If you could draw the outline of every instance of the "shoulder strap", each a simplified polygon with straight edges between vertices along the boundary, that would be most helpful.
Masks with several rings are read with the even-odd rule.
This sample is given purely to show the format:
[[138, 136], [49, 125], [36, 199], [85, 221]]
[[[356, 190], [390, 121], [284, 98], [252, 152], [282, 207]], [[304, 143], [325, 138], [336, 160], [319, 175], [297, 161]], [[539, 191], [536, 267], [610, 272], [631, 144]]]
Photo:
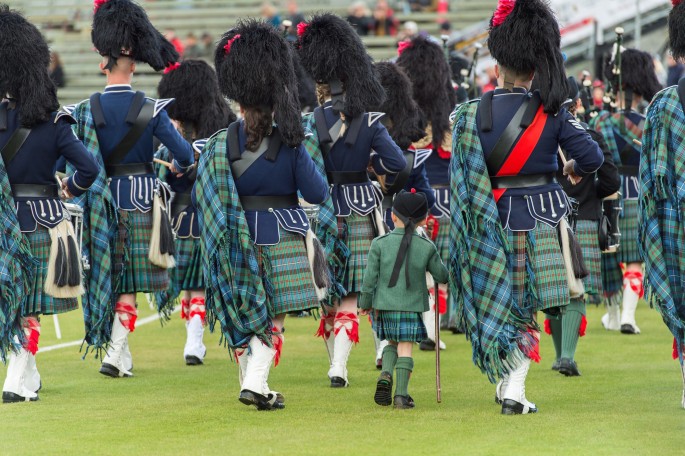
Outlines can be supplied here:
[[130, 129], [113, 150], [107, 159], [105, 165], [115, 165], [121, 162], [138, 141], [146, 129], [153, 117], [154, 111], [154, 102], [146, 100], [139, 111]]
[[[231, 171], [235, 180], [239, 179], [262, 155], [267, 154], [266, 159], [270, 159], [269, 153], [273, 155], [272, 161], [274, 161], [280, 148], [280, 136], [275, 128], [273, 133], [270, 137], [264, 138], [264, 140], [257, 150], [253, 152], [242, 154], [239, 147], [238, 134], [238, 130], [239, 122], [235, 122], [229, 126], [227, 134], [227, 144]], [[279, 148], [273, 151], [274, 144]]]
[[31, 129], [21, 127], [14, 131], [12, 135], [9, 140], [0, 152], [6, 168], [15, 157], [31, 132]]
[[681, 79], [680, 80], [678, 84], [678, 93], [682, 107], [683, 107], [683, 111], [685, 111], [685, 77]]
[[345, 137], [345, 143], [349, 146], [353, 146], [356, 142], [360, 132], [363, 118], [363, 115], [359, 115], [351, 120], [349, 129]]
[[522, 122], [530, 101], [530, 97], [525, 97], [522, 103], [498, 140], [486, 161], [489, 173], [492, 176], [496, 175], [506, 160], [512, 149], [516, 140], [521, 132], [526, 128], [522, 126]]
[[238, 130], [240, 123], [238, 120], [228, 126], [227, 132], [226, 145], [229, 157], [229, 161], [232, 162], [239, 160], [241, 157], [241, 153], [239, 145], [239, 141]]
[[329, 153], [332, 147], [332, 139], [328, 129], [325, 117], [324, 108], [322, 107], [317, 107], [314, 111], [315, 125], [316, 127], [319, 144], [321, 148], [324, 160]]
[[493, 126], [492, 103], [494, 91], [489, 91], [483, 95], [479, 104], [480, 116], [480, 128], [482, 132], [488, 132], [492, 130]]
[[104, 112], [102, 107], [100, 98], [101, 94], [99, 93], [93, 93], [90, 98], [90, 108], [94, 123], [97, 129], [106, 126], [106, 120], [105, 122]]
[[[132, 101], [128, 112], [125, 120], [129, 125], [133, 125], [136, 121], [144, 103], [146, 102], [145, 94], [141, 91], [136, 92]], [[155, 104], [151, 100], [150, 103]], [[154, 116], [154, 109], [153, 111], [153, 118]]]
[[269, 143], [268, 147], [266, 151], [266, 159], [272, 162], [276, 160], [282, 144], [281, 136], [277, 127], [274, 127], [271, 134], [269, 138]]
[[386, 195], [394, 195], [404, 188], [408, 180], [413, 169], [416, 158], [415, 153], [411, 151], [406, 151], [404, 155], [406, 160], [406, 165], [403, 170], [398, 173], [397, 174], [392, 184], [386, 190]]
[[5, 102], [0, 104], [0, 131], [6, 131], [8, 127], [7, 111], [8, 107], [8, 104], [9, 103]]

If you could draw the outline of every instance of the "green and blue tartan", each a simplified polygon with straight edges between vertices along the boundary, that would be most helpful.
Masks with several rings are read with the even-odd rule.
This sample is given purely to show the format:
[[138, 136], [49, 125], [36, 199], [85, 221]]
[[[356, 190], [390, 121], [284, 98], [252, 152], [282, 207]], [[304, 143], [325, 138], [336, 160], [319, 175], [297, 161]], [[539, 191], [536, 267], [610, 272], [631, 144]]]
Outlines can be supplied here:
[[521, 302], [514, 300], [512, 278], [508, 268], [508, 260], [512, 251], [507, 235], [500, 222], [497, 206], [492, 195], [492, 190], [477, 129], [476, 118], [478, 104], [474, 102], [458, 106], [454, 115], [452, 156], [450, 164], [451, 208], [449, 279], [449, 299], [456, 301], [457, 320], [471, 342], [473, 350], [473, 361], [488, 377], [493, 383], [520, 363], [536, 344], [527, 331], [537, 327], [530, 317], [536, 296], [532, 269], [528, 269], [528, 295], [531, 299]]
[[[119, 278], [114, 271], [113, 255], [116, 249], [118, 229], [118, 218], [117, 207], [107, 183], [107, 178], [90, 107], [90, 101], [86, 100], [75, 106], [72, 114], [77, 122], [73, 127], [74, 132], [98, 163], [100, 172], [88, 191], [72, 201], [84, 209], [82, 254], [89, 258], [90, 270], [85, 271], [84, 285], [86, 292], [81, 298], [85, 324], [85, 340], [89, 349], [94, 348], [97, 355], [107, 345], [111, 337], [111, 332], [118, 293]], [[73, 167], [68, 163], [68, 172], [73, 172]]]
[[583, 257], [586, 268], [589, 273], [583, 280], [586, 294], [590, 295], [603, 296], [601, 264], [602, 266], [602, 254], [599, 247], [598, 224], [598, 220], [578, 220], [576, 223], [576, 236], [581, 247]]
[[379, 339], [396, 342], [411, 342], [420, 343], [428, 338], [427, 331], [422, 318], [422, 314], [417, 312], [397, 311], [382, 311], [376, 311], [376, 314], [372, 320], [372, 325]]
[[280, 232], [280, 242], [274, 245], [255, 246], [258, 260], [262, 274], [268, 277], [273, 290], [272, 294], [268, 299], [268, 304], [272, 315], [277, 315], [285, 313], [313, 309], [319, 307], [319, 302], [316, 292], [311, 268], [307, 254], [305, 239], [302, 235], [279, 228]]
[[9, 180], [3, 160], [0, 158], [0, 358], [2, 362], [6, 362], [8, 351], [18, 347], [14, 337], [18, 338], [20, 345], [24, 342], [25, 338], [21, 323], [22, 313], [34, 280], [34, 269], [36, 262], [32, 255], [29, 240], [21, 231], [16, 214], [16, 209]]
[[[331, 286], [329, 288], [329, 302], [349, 294], [344, 285], [344, 278], [346, 273], [348, 260], [350, 253], [348, 246], [338, 237], [338, 223], [330, 195], [324, 202], [319, 205], [318, 222], [315, 233], [322, 245], [327, 257], [329, 268]], [[325, 165], [316, 130], [314, 115], [309, 113], [302, 116], [305, 138], [303, 144], [316, 166], [323, 179], [327, 180]]]
[[638, 216], [639, 212], [638, 201], [634, 200], [622, 200], [622, 211], [619, 220], [619, 229], [621, 233], [620, 246], [616, 254], [618, 257], [619, 262], [628, 263], [643, 262], [638, 247]]
[[650, 304], [657, 309], [676, 340], [681, 364], [683, 360], [682, 350], [685, 333], [685, 229], [685, 115], [675, 87], [660, 92], [653, 100], [648, 110], [644, 133], [640, 169], [639, 226], [639, 245], [646, 272], [646, 291]]
[[371, 216], [361, 216], [353, 212], [349, 217], [338, 217], [338, 236], [345, 244], [349, 251], [349, 256], [345, 270], [343, 281], [343, 285], [348, 293], [354, 293], [361, 292], [364, 273], [366, 269], [368, 254], [372, 242], [375, 236], [375, 231]]
[[203, 269], [206, 282], [206, 300], [207, 320], [212, 331], [218, 319], [223, 339], [231, 349], [246, 347], [252, 336], [256, 336], [270, 347], [272, 325], [267, 304], [267, 293], [271, 288], [266, 277], [261, 276], [256, 254], [232, 174], [226, 146], [227, 132], [222, 130], [208, 140], [201, 155], [198, 168], [198, 176], [195, 187], [198, 217], [203, 253]]
[[44, 292], [45, 281], [48, 275], [50, 251], [52, 243], [50, 234], [48, 229], [38, 224], [35, 231], [26, 233], [30, 243], [32, 253], [37, 262], [34, 266], [34, 278], [30, 292], [24, 306], [24, 315], [41, 314], [47, 315], [63, 313], [74, 310], [78, 308], [78, 302], [77, 298], [55, 298]]
[[434, 242], [442, 260], [446, 265], [449, 261], [449, 248], [450, 226], [450, 217], [441, 217], [437, 219], [439, 224], [438, 229], [438, 233], [436, 238]]

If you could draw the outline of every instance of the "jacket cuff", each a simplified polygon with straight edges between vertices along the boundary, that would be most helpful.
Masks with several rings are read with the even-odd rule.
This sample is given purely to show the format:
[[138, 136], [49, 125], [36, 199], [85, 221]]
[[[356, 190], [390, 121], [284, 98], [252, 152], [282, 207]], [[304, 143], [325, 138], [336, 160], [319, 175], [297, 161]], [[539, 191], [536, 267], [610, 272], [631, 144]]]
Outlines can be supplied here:
[[373, 300], [373, 294], [366, 292], [361, 292], [358, 298], [358, 308], [366, 310], [366, 309], [370, 309], [372, 308]]
[[69, 190], [70, 193], [75, 197], [80, 196], [88, 190], [88, 189], [80, 186], [76, 181], [76, 173], [75, 173], [67, 179], [67, 186]]

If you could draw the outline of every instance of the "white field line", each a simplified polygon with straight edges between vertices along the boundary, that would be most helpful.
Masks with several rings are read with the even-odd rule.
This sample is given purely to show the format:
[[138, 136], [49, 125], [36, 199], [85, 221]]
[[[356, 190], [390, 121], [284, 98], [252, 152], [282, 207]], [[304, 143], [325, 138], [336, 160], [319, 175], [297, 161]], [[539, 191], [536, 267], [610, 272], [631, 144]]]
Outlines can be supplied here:
[[[39, 347], [38, 353], [42, 353], [69, 347], [79, 346], [83, 343], [83, 339], [78, 340], [44, 347]], [[136, 321], [136, 329], [140, 326], [159, 320], [159, 314], [154, 314]], [[177, 312], [180, 310], [180, 306], [176, 306], [172, 312], [172, 314]]]

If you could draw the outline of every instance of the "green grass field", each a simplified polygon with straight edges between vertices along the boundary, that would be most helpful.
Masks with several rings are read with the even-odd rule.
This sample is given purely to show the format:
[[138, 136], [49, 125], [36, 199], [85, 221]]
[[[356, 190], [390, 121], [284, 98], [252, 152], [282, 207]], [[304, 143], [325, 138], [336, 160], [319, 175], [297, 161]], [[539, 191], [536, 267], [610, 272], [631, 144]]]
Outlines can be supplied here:
[[[0, 454], [5, 455], [139, 455], [239, 455], [262, 454], [296, 455], [513, 454], [651, 454], [672, 455], [684, 453], [685, 410], [680, 409], [681, 379], [678, 362], [671, 360], [671, 337], [657, 313], [641, 304], [637, 316], [643, 334], [631, 337], [604, 331], [599, 321], [604, 309], [589, 308], [588, 335], [581, 340], [576, 358], [583, 377], [567, 378], [550, 370], [554, 352], [550, 336], [543, 335], [541, 364], [532, 366], [527, 384], [527, 397], [538, 405], [538, 415], [503, 417], [493, 400], [494, 388], [472, 364], [470, 346], [463, 337], [442, 332], [449, 349], [442, 352], [442, 404], [435, 401], [434, 353], [416, 351], [410, 392], [417, 402], [416, 410], [402, 411], [376, 406], [373, 397], [377, 372], [373, 366], [373, 345], [368, 323], [361, 323], [361, 344], [353, 350], [349, 365], [351, 387], [332, 391], [326, 375], [328, 361], [322, 340], [313, 337], [318, 323], [311, 318], [286, 320], [286, 344], [280, 367], [271, 370], [270, 386], [286, 395], [286, 410], [261, 413], [238, 402], [237, 366], [231, 363], [216, 334], [205, 334], [208, 351], [204, 366], [186, 367], [182, 358], [185, 328], [177, 313], [164, 328], [155, 322], [139, 327], [129, 339], [134, 357], [134, 378], [112, 379], [98, 374], [99, 361], [90, 356], [82, 360], [77, 346], [46, 352], [37, 356], [44, 387], [37, 403], [0, 405]], [[43, 317], [41, 347], [78, 339], [82, 336], [81, 313], [73, 312], [60, 318], [64, 339], [57, 341], [51, 317]], [[140, 318], [152, 314], [143, 303]]]

